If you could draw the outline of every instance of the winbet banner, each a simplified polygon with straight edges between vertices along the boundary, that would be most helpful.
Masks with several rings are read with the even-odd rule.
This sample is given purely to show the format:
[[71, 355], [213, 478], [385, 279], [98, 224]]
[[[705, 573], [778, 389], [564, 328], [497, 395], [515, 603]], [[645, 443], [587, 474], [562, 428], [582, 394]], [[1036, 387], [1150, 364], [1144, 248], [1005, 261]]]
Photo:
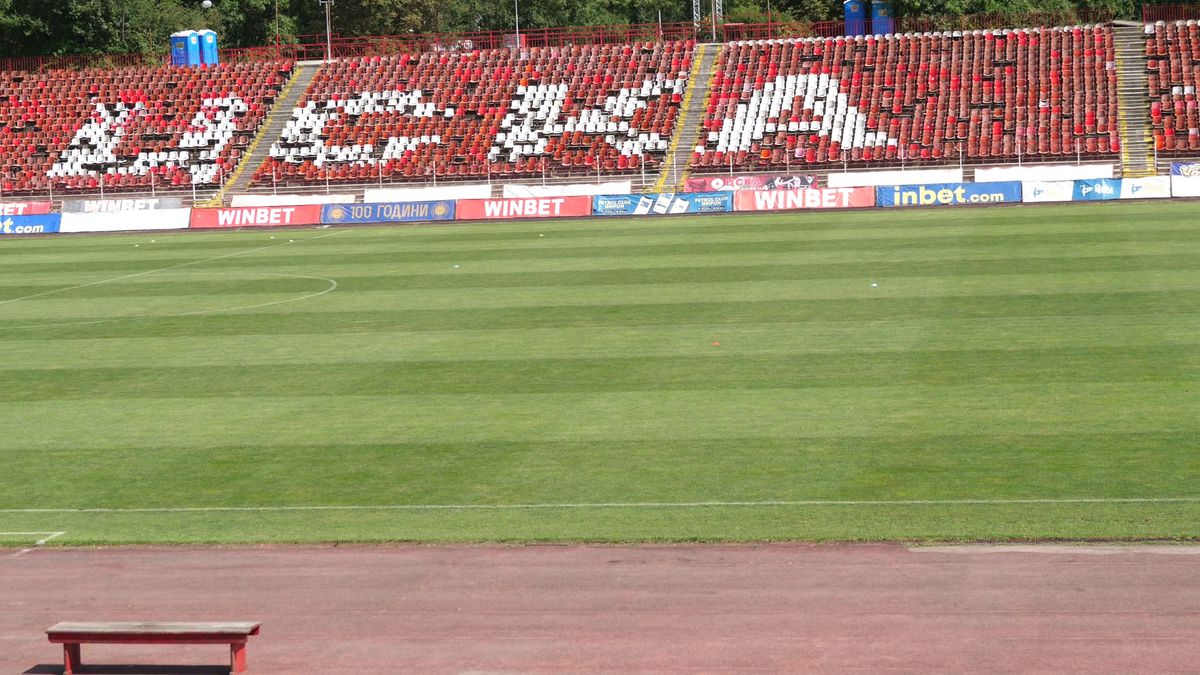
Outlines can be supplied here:
[[245, 207], [192, 209], [190, 225], [191, 229], [200, 229], [313, 225], [320, 223], [322, 206], [318, 205], [303, 205], [282, 207]]
[[638, 195], [600, 195], [593, 197], [592, 212], [597, 216], [652, 215], [728, 212], [733, 210], [733, 194], [728, 192], [717, 192], [713, 193], [669, 193]]
[[685, 180], [686, 192], [736, 191], [741, 190], [773, 190], [809, 188], [818, 186], [818, 180], [816, 175], [744, 175], [740, 176], [712, 176], [690, 177]]
[[583, 217], [591, 215], [592, 198], [587, 196], [524, 198], [502, 199], [467, 199], [458, 201], [456, 219], [461, 220], [508, 219], [566, 217]]
[[448, 200], [415, 202], [327, 205], [322, 208], [321, 223], [326, 224], [398, 223], [454, 220], [456, 215], [455, 202]]
[[876, 187], [876, 204], [881, 207], [930, 206], [1005, 203], [1013, 203], [1022, 201], [1022, 185], [1019, 181], [1004, 182], [972, 183], [955, 183], [889, 186]]
[[37, 215], [47, 214], [51, 212], [52, 203], [48, 201], [40, 202], [34, 202], [27, 201], [23, 202], [10, 202], [0, 203], [0, 216], [14, 216]]
[[862, 208], [874, 206], [875, 192], [873, 188], [810, 188], [808, 189], [756, 191], [739, 191], [734, 193], [734, 206], [736, 211], [757, 211]]

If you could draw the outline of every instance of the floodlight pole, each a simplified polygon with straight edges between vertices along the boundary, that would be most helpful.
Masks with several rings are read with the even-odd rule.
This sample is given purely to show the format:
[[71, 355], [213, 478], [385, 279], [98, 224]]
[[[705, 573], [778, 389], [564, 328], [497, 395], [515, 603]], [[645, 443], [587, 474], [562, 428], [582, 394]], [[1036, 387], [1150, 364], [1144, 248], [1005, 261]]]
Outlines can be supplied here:
[[326, 38], [326, 52], [325, 63], [332, 61], [332, 31], [331, 10], [334, 0], [318, 0], [319, 3], [324, 6], [325, 10]]

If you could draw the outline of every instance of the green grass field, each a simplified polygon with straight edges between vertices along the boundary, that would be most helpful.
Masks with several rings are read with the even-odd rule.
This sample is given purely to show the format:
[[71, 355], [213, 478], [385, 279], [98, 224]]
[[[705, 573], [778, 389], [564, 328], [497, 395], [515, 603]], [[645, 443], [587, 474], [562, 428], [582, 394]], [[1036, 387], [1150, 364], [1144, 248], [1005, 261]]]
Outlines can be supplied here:
[[58, 531], [50, 545], [124, 542], [920, 539], [1200, 539], [1200, 203], [1122, 204], [494, 224], [445, 227], [326, 229], [0, 240], [0, 545], [23, 546]]

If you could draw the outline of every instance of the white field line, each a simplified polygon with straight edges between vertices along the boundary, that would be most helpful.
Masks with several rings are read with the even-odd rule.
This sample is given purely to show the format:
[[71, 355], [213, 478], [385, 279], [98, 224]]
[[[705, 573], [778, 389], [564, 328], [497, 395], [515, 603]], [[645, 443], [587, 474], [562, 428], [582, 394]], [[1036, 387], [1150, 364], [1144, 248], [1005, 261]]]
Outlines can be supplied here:
[[[160, 268], [77, 285], [53, 289], [29, 295], [0, 301], [0, 306], [12, 303], [90, 287], [129, 279], [136, 278], [219, 260], [290, 245], [297, 242], [288, 242], [274, 244], [200, 259]], [[347, 230], [337, 230], [337, 231], [298, 240], [300, 242], [334, 236]]]
[[30, 508], [0, 509], [0, 514], [89, 514], [243, 512], [387, 511], [492, 510], [617, 509], [723, 508], [728, 507], [752, 508], [797, 507], [892, 506], [942, 506], [965, 505], [997, 506], [1010, 505], [1191, 503], [1200, 503], [1200, 497], [1163, 497], [1159, 498], [1060, 498], [994, 499], [904, 500], [781, 500], [757, 501], [644, 502], [556, 503], [484, 504], [317, 505], [176, 507], [86, 508]]
[[10, 558], [16, 558], [29, 553], [37, 548], [44, 546], [46, 543], [65, 534], [65, 531], [34, 531], [30, 532], [14, 531], [2, 531], [0, 536], [33, 536], [46, 535], [36, 540], [33, 547], [21, 549], [8, 556]]

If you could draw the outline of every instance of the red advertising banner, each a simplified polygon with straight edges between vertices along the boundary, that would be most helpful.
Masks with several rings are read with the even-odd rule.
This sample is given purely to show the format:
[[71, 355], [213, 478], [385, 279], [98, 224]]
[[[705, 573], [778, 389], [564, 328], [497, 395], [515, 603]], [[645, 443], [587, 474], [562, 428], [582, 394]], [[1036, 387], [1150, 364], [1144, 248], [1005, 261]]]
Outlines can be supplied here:
[[51, 213], [52, 203], [48, 201], [43, 202], [14, 202], [0, 203], [0, 216], [42, 215]]
[[704, 176], [687, 178], [685, 182], [685, 192], [739, 191], [744, 190], [776, 190], [813, 188], [818, 187], [818, 177], [814, 175], [745, 175], [741, 176]]
[[192, 210], [189, 228], [196, 229], [236, 228], [249, 227], [270, 227], [296, 225], [320, 225], [322, 209], [322, 205], [302, 205], [296, 206], [243, 207], [223, 208], [197, 208]]
[[491, 199], [477, 199], [457, 200], [457, 220], [468, 220], [571, 217], [591, 216], [592, 196]]
[[761, 211], [815, 209], [862, 208], [875, 206], [875, 189], [871, 187], [859, 187], [857, 188], [823, 188], [764, 191], [740, 191], [734, 194], [734, 211]]

